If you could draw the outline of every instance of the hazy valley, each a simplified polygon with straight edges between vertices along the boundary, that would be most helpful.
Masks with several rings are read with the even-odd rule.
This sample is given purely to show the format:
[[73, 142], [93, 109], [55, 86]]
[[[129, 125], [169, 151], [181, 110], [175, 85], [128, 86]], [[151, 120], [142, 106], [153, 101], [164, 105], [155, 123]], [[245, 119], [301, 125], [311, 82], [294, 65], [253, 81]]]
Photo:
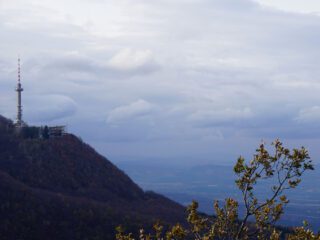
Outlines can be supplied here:
[[[169, 165], [161, 165], [161, 163], [153, 164], [138, 161], [136, 162], [123, 162], [118, 164], [127, 174], [145, 190], [151, 189], [160, 193], [184, 205], [188, 205], [193, 200], [199, 201], [200, 205], [200, 210], [208, 214], [213, 214], [213, 204], [214, 200], [224, 201], [225, 198], [230, 197], [237, 199], [241, 203], [241, 194], [234, 181], [237, 177], [233, 172], [233, 166], [209, 165], [189, 166]], [[285, 192], [290, 202], [286, 208], [285, 213], [279, 223], [288, 226], [301, 226], [304, 219], [307, 220], [316, 231], [320, 228], [320, 170], [318, 165], [315, 170], [306, 173], [300, 186]], [[266, 183], [257, 188], [257, 195], [264, 199], [270, 196], [271, 185]], [[240, 204], [240, 211], [243, 211], [243, 205]]]

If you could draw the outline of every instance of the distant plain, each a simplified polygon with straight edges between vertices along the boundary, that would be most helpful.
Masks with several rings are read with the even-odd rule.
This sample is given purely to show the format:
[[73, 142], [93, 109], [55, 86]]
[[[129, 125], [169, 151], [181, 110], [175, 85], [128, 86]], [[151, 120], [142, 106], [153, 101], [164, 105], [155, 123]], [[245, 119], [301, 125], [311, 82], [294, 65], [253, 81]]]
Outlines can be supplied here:
[[[224, 201], [225, 198], [230, 197], [236, 198], [241, 204], [241, 193], [237, 188], [234, 182], [236, 176], [233, 172], [233, 166], [209, 165], [188, 166], [168, 165], [154, 165], [150, 163], [142, 162], [122, 162], [117, 165], [122, 169], [137, 183], [145, 190], [152, 190], [161, 193], [178, 202], [184, 205], [190, 204], [192, 200], [197, 200], [200, 205], [200, 210], [208, 214], [213, 214], [213, 204], [214, 200]], [[315, 170], [307, 172], [303, 175], [301, 184], [295, 189], [291, 189], [285, 193], [290, 201], [285, 210], [285, 214], [278, 223], [286, 226], [301, 226], [303, 221], [306, 219], [314, 230], [320, 230], [320, 166], [315, 166]], [[262, 182], [257, 188], [257, 195], [263, 199], [270, 196], [271, 183]], [[243, 205], [240, 204], [240, 214], [244, 210]]]

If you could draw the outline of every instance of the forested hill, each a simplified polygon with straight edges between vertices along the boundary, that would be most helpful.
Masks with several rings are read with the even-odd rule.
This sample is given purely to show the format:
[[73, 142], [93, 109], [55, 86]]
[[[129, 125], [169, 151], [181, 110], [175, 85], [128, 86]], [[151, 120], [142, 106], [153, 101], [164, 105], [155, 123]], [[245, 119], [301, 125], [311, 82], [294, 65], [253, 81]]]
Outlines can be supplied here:
[[121, 224], [129, 230], [135, 232], [142, 226], [146, 227], [150, 226], [157, 220], [167, 223], [183, 222], [185, 218], [185, 209], [180, 205], [160, 195], [150, 192], [145, 192], [138, 186], [122, 171], [88, 145], [84, 143], [78, 138], [71, 134], [56, 138], [46, 139], [34, 138], [30, 139], [16, 135], [12, 121], [0, 116], [0, 233], [1, 239], [33, 239], [114, 239], [114, 230], [116, 226]]

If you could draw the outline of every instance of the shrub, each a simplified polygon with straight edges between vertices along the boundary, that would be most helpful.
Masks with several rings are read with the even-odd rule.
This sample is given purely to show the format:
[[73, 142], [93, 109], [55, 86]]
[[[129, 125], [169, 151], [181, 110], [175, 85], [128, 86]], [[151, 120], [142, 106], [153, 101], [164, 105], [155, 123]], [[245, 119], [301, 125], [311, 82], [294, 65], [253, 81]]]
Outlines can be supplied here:
[[[274, 150], [270, 153], [266, 148], [264, 144], [260, 145], [253, 157], [250, 161], [246, 161], [243, 157], [239, 157], [234, 167], [234, 171], [237, 176], [236, 184], [241, 192], [245, 210], [244, 216], [240, 218], [238, 212], [239, 203], [235, 199], [227, 198], [221, 207], [218, 201], [214, 202], [215, 217], [211, 218], [198, 213], [198, 203], [194, 201], [187, 209], [188, 215], [187, 220], [190, 226], [186, 229], [178, 223], [164, 233], [162, 225], [154, 224], [154, 234], [145, 234], [143, 230], [140, 231], [139, 239], [165, 239], [172, 240], [185, 239], [208, 240], [221, 239], [230, 240], [234, 239], [238, 240], [243, 239], [268, 239], [277, 240], [285, 237], [289, 240], [305, 239], [316, 240], [320, 240], [320, 235], [312, 232], [305, 223], [304, 227], [295, 228], [293, 232], [284, 236], [281, 232], [275, 225], [284, 213], [284, 206], [290, 202], [284, 193], [287, 190], [292, 189], [298, 186], [302, 180], [302, 176], [306, 171], [314, 169], [307, 150], [303, 147], [296, 149], [290, 150], [284, 147], [281, 141], [277, 140], [272, 143]], [[261, 200], [256, 196], [255, 191], [258, 183], [264, 181], [269, 181], [273, 182], [269, 198]], [[117, 240], [133, 240], [132, 234], [126, 234], [122, 228], [118, 228]]]

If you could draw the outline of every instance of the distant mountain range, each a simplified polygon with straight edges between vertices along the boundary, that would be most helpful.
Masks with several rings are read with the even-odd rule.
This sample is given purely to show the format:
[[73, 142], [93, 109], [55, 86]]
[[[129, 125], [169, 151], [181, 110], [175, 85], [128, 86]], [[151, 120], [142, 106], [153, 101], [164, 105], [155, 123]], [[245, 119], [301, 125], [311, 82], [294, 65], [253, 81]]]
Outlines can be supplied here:
[[155, 221], [160, 220], [165, 224], [185, 221], [185, 207], [161, 195], [151, 192], [145, 192], [122, 171], [104, 157], [98, 154], [95, 150], [75, 136], [71, 134], [56, 138], [49, 139], [31, 138], [23, 138], [15, 133], [13, 122], [1, 116], [0, 117], [0, 239], [5, 240], [21, 239], [25, 240], [50, 239], [68, 240], [85, 239], [114, 239], [115, 227], [121, 224], [129, 231], [136, 232], [142, 227], [149, 228]]

